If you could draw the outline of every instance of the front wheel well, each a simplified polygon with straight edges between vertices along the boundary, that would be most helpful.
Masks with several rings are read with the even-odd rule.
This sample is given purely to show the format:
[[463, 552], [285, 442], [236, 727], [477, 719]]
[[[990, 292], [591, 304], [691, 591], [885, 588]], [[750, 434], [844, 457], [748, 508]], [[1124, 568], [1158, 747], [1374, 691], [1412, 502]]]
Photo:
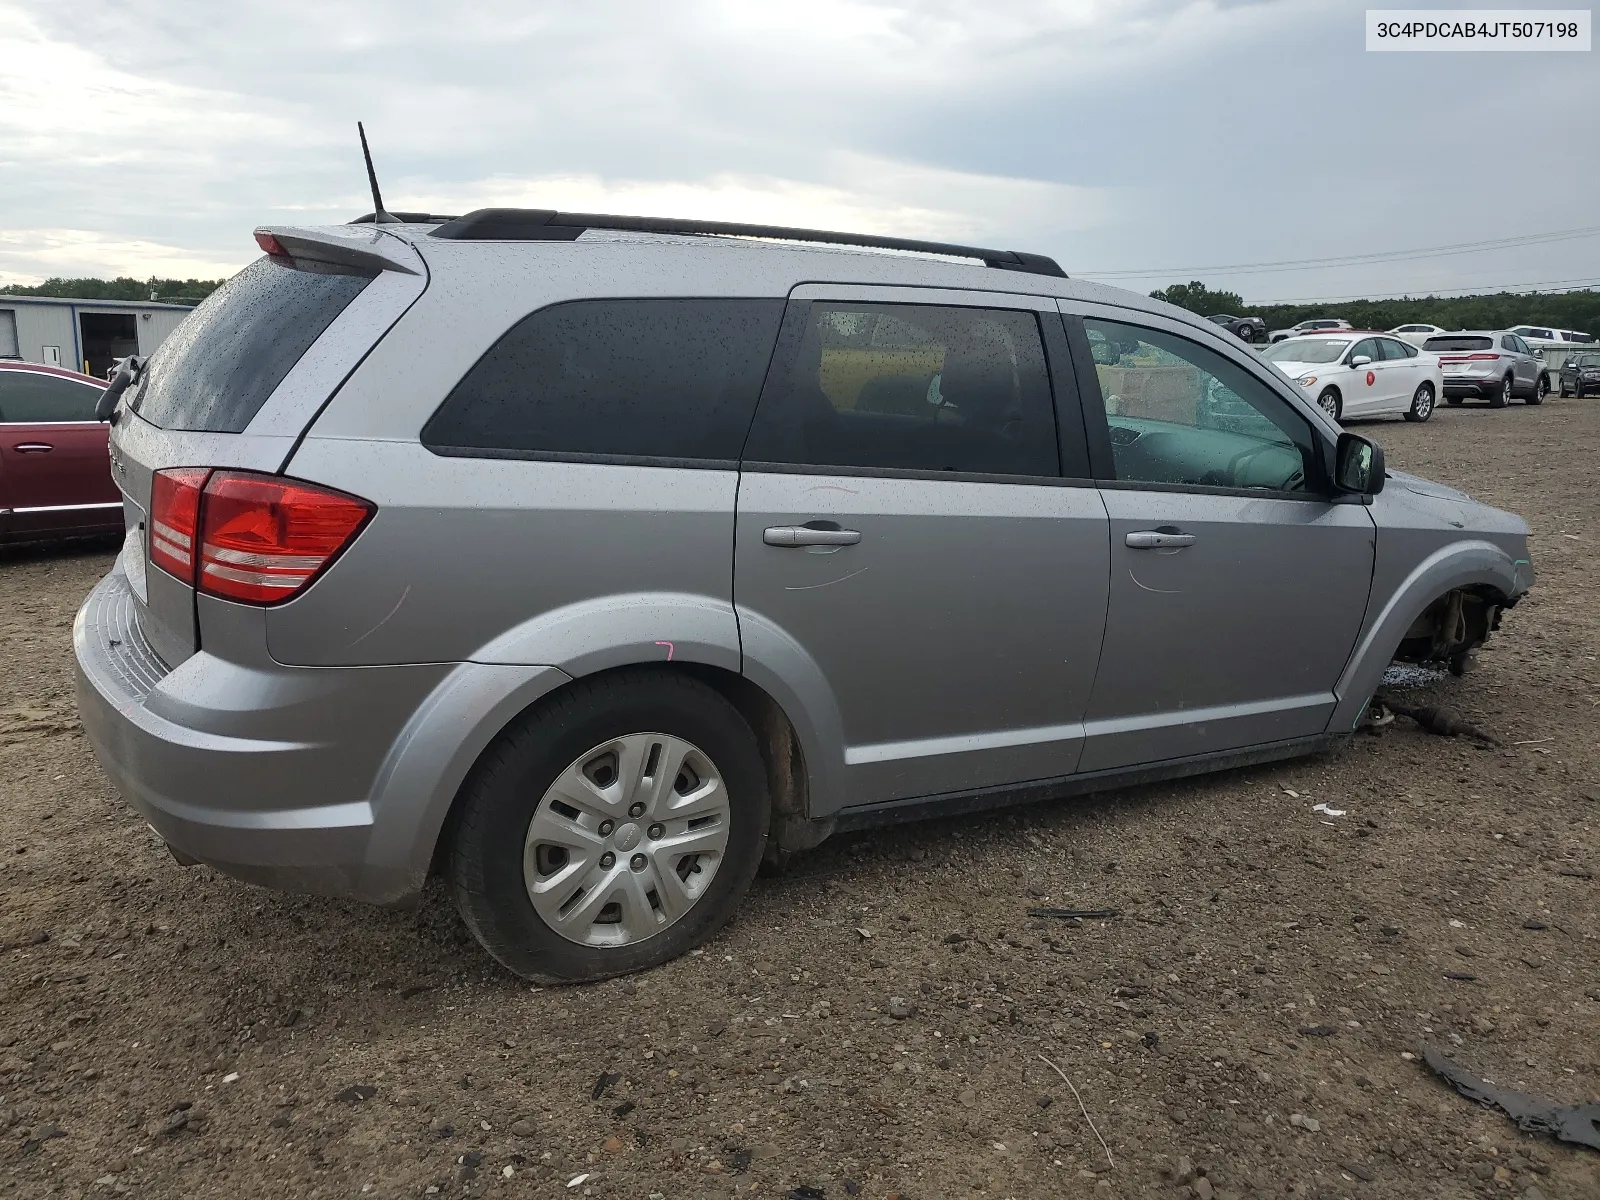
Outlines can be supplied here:
[[1461, 663], [1467, 654], [1485, 641], [1490, 633], [1499, 628], [1500, 616], [1507, 602], [1506, 595], [1493, 587], [1474, 586], [1454, 589], [1441, 595], [1427, 605], [1411, 623], [1397, 648], [1392, 661], [1416, 663], [1448, 662], [1453, 665]]

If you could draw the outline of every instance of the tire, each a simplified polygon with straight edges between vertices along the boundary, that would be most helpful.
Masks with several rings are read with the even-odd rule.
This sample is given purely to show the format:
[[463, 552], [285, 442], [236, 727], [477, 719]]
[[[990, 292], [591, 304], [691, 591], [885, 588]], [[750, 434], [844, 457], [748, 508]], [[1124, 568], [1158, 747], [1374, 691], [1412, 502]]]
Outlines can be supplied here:
[[1563, 380], [1559, 389], [1559, 398], [1566, 398], [1571, 394]]
[[[765, 850], [771, 814], [765, 768], [755, 735], [736, 709], [716, 691], [695, 679], [655, 670], [628, 670], [577, 683], [520, 717], [485, 751], [463, 788], [450, 839], [448, 869], [463, 920], [487, 951], [518, 977], [551, 984], [590, 981], [648, 969], [681, 955], [711, 937], [729, 920], [755, 875]], [[680, 760], [685, 767], [651, 797], [646, 769], [664, 754]], [[721, 820], [692, 826], [664, 810], [676, 797], [701, 796], [694, 814], [711, 813]], [[589, 847], [589, 866], [560, 844], [538, 839], [541, 832], [561, 838], [576, 827], [571, 848]], [[549, 916], [569, 915], [575, 924], [561, 932], [538, 909], [532, 895], [545, 883], [541, 906]], [[707, 851], [672, 857], [671, 842], [692, 838]], [[555, 785], [565, 777], [561, 796], [584, 801], [553, 807]], [[690, 893], [709, 858], [711, 875]], [[632, 804], [654, 804], [641, 814]]]
[[1501, 385], [1489, 399], [1489, 407], [1494, 408], [1506, 408], [1513, 396], [1513, 376], [1509, 374], [1503, 378]]
[[1426, 422], [1431, 416], [1435, 405], [1434, 390], [1431, 383], [1425, 381], [1419, 385], [1414, 393], [1410, 407], [1404, 414], [1405, 420], [1415, 422]]
[[1336, 422], [1340, 421], [1342, 412], [1342, 400], [1337, 388], [1329, 386], [1318, 395], [1317, 404]]
[[1549, 391], [1547, 375], [1541, 374], [1537, 379], [1534, 390], [1526, 399], [1525, 403], [1529, 405], [1537, 405], [1542, 404]]

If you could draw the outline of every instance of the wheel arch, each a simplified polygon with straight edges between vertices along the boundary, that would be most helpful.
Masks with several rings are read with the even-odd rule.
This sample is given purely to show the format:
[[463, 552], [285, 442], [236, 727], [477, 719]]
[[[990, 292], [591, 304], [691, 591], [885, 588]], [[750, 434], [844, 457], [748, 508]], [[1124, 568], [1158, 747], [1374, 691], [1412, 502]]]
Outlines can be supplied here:
[[1354, 728], [1383, 675], [1417, 621], [1437, 602], [1459, 592], [1481, 597], [1498, 608], [1508, 607], [1517, 601], [1533, 578], [1527, 560], [1517, 560], [1493, 542], [1476, 539], [1445, 546], [1421, 562], [1389, 597], [1361, 637], [1334, 691], [1338, 700], [1328, 726], [1328, 732], [1344, 732]]

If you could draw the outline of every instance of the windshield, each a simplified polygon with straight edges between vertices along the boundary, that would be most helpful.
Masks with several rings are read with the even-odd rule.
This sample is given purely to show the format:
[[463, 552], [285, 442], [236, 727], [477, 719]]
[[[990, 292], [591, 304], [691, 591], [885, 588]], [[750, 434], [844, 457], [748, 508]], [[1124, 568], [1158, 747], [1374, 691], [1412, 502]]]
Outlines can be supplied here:
[[1490, 350], [1493, 345], [1493, 339], [1487, 336], [1447, 335], [1431, 337], [1425, 342], [1423, 349], [1433, 352], [1467, 351]]
[[1590, 353], [1586, 353], [1576, 357], [1575, 362], [1575, 366], [1582, 368], [1600, 368], [1600, 354]]
[[1280, 342], [1262, 352], [1265, 359], [1276, 362], [1326, 363], [1336, 361], [1350, 345], [1349, 339], [1303, 338]]

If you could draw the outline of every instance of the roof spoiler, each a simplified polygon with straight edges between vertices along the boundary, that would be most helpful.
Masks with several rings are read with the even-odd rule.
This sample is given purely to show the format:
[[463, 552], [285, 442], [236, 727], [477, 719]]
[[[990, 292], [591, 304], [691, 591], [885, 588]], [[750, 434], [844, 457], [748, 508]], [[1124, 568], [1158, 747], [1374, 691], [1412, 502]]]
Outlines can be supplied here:
[[540, 209], [484, 208], [446, 221], [430, 232], [433, 237], [460, 240], [533, 241], [538, 240], [574, 240], [588, 229], [686, 235], [742, 237], [885, 249], [975, 259], [992, 268], [1063, 278], [1067, 275], [1054, 260], [1044, 255], [947, 243], [801, 228], [705, 220], [571, 213]]
[[402, 240], [381, 232], [381, 227], [361, 227], [343, 226], [310, 228], [270, 226], [257, 228], [254, 232], [257, 243], [269, 255], [287, 259], [302, 269], [349, 273], [377, 274], [383, 270], [422, 275], [423, 269], [417, 252]]

